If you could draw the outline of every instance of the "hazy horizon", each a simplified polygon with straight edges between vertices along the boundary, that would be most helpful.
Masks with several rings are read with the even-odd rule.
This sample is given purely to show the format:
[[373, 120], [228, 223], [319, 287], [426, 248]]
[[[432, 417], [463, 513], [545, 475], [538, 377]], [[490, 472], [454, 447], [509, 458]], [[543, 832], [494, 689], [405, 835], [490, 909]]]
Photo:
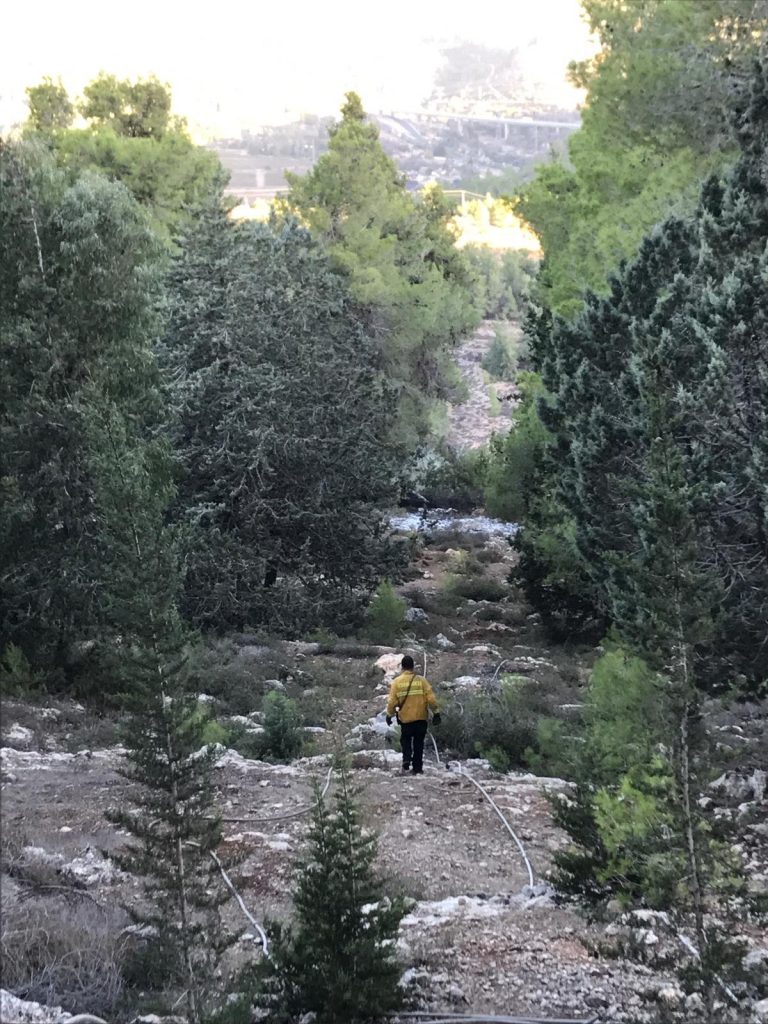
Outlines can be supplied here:
[[360, 5], [347, 0], [331, 0], [322, 8], [304, 1], [289, 9], [272, 7], [260, 12], [241, 0], [229, 4], [230, 16], [225, 23], [203, 8], [191, 8], [174, 1], [161, 5], [135, 0], [124, 23], [107, 22], [97, 0], [72, 0], [67, 4], [47, 0], [10, 11], [10, 37], [22, 42], [5, 55], [0, 80], [0, 122], [6, 129], [26, 116], [24, 89], [47, 75], [61, 78], [73, 97], [101, 70], [130, 78], [153, 74], [172, 85], [175, 111], [187, 116], [194, 129], [228, 136], [254, 124], [282, 122], [299, 113], [331, 114], [338, 110], [345, 90], [356, 89], [369, 110], [415, 108], [429, 95], [442, 48], [458, 41], [476, 42], [502, 49], [517, 49], [528, 87], [543, 102], [574, 109], [581, 96], [566, 80], [567, 61], [585, 56], [594, 50], [577, 0], [510, 0], [501, 12], [492, 0], [478, 0], [470, 9], [454, 0], [414, 5], [398, 0], [360, 15]]

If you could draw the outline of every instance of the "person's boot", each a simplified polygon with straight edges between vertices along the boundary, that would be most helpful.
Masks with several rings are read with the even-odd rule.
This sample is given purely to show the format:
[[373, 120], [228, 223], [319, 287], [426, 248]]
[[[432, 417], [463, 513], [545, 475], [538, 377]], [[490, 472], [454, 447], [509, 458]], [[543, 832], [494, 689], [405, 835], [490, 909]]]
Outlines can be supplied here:
[[419, 767], [419, 768], [414, 767], [412, 770], [412, 774], [416, 775], [421, 774], [423, 774], [423, 768]]
[[408, 774], [410, 769], [410, 764], [405, 762], [403, 762], [403, 764], [401, 768], [401, 774]]

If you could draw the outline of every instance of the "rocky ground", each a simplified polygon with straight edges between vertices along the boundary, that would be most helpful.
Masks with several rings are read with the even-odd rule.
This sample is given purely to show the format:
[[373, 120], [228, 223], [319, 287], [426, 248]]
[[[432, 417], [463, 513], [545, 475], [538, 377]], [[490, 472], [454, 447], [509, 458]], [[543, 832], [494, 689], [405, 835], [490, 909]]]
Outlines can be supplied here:
[[[418, 902], [401, 926], [400, 944], [405, 970], [403, 981], [417, 1006], [441, 1011], [595, 1018], [600, 1021], [695, 1020], [696, 998], [686, 999], [673, 974], [601, 950], [619, 930], [650, 946], [666, 940], [663, 919], [589, 922], [577, 906], [558, 904], [547, 882], [553, 854], [567, 839], [553, 824], [547, 792], [568, 790], [566, 781], [520, 773], [498, 774], [483, 760], [458, 761], [444, 747], [421, 779], [397, 775], [398, 757], [381, 711], [401, 649], [359, 647], [325, 653], [318, 643], [293, 643], [261, 648], [239, 640], [227, 653], [251, 679], [252, 711], [234, 717], [257, 723], [257, 706], [277, 663], [286, 687], [313, 711], [308, 739], [315, 752], [288, 765], [266, 764], [230, 749], [223, 752], [216, 774], [228, 848], [242, 855], [235, 884], [257, 920], [289, 913], [292, 867], [308, 824], [293, 812], [311, 803], [311, 783], [327, 777], [330, 750], [341, 742], [351, 751], [353, 776], [370, 824], [380, 833], [380, 865], [389, 893], [404, 892]], [[114, 933], [126, 927], [118, 905], [141, 898], [137, 884], [119, 872], [109, 857], [127, 838], [107, 823], [106, 810], [123, 802], [127, 785], [119, 773], [123, 750], [109, 739], [111, 724], [71, 701], [52, 701], [44, 705], [6, 700], [3, 724], [3, 920], [6, 950], [13, 945], [7, 930], [21, 930], [43, 906], [62, 929], [98, 905]], [[477, 615], [490, 603], [464, 600], [446, 613], [422, 611], [444, 591], [461, 552], [450, 541], [425, 549], [416, 566], [419, 575], [401, 589], [417, 613], [403, 647], [426, 660], [428, 674], [445, 703], [490, 683], [498, 665], [535, 681], [557, 706], [572, 707], [580, 702], [595, 652], [589, 649], [563, 650], [546, 646], [537, 619], [510, 588], [490, 621]], [[758, 887], [766, 884], [768, 837], [758, 809], [765, 808], [765, 775], [757, 765], [765, 708], [744, 706], [722, 712], [717, 727], [742, 767], [724, 775], [711, 794], [727, 813], [756, 821], [744, 830], [743, 849]], [[495, 539], [473, 549], [484, 552], [486, 577], [504, 581], [514, 556], [506, 542]], [[534, 873], [533, 887], [519, 850], [489, 803], [463, 772], [484, 785], [522, 842]], [[256, 936], [234, 906], [231, 921], [242, 926], [241, 955], [252, 955]], [[766, 937], [755, 931], [749, 936], [755, 957], [765, 954]], [[70, 1005], [53, 989], [45, 1001]]]
[[[474, 335], [459, 346], [456, 360], [469, 392], [467, 401], [450, 409], [448, 443], [458, 451], [482, 447], [493, 433], [507, 433], [511, 424], [511, 416], [517, 397], [517, 389], [514, 382], [489, 382], [480, 364], [491, 343], [498, 326], [487, 320], [477, 330]], [[522, 335], [519, 325], [507, 322], [500, 326], [517, 340]], [[490, 389], [495, 392], [500, 401], [495, 411], [491, 406]]]

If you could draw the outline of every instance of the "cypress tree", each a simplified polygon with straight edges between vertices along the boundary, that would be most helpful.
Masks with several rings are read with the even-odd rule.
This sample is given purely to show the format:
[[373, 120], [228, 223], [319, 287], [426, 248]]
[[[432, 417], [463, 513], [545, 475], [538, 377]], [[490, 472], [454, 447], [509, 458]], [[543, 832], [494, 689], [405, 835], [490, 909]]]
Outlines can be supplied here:
[[359, 325], [340, 278], [332, 273], [326, 256], [305, 230], [290, 222], [279, 228], [230, 224], [214, 204], [187, 239], [169, 280], [173, 309], [162, 355], [173, 382], [169, 394], [176, 415], [170, 432], [184, 469], [175, 514], [190, 527], [190, 546], [185, 559], [184, 612], [193, 623], [213, 630], [267, 624], [290, 631], [312, 623], [339, 621], [359, 602], [354, 588], [370, 589], [389, 558], [377, 506], [387, 499], [395, 478], [396, 454], [390, 440], [393, 411], [390, 391], [379, 371], [371, 341]]

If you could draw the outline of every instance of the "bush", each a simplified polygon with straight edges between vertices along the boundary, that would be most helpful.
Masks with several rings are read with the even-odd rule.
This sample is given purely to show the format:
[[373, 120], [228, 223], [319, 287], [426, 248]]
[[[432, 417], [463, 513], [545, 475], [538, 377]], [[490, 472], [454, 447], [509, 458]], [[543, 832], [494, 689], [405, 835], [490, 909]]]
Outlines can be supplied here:
[[495, 334], [493, 342], [481, 363], [482, 368], [489, 374], [492, 379], [504, 381], [509, 381], [513, 379], [517, 370], [517, 355], [513, 341], [506, 330], [498, 329]]
[[664, 907], [673, 899], [676, 882], [684, 871], [668, 841], [673, 832], [667, 796], [673, 783], [670, 765], [658, 742], [664, 731], [663, 721], [665, 698], [661, 679], [640, 659], [625, 652], [622, 648], [606, 641], [607, 650], [593, 668], [585, 717], [585, 735], [573, 770], [578, 784], [569, 801], [554, 800], [554, 819], [569, 834], [574, 846], [555, 855], [556, 883], [560, 890], [598, 903], [615, 893], [625, 900], [640, 899], [655, 907]]
[[497, 580], [480, 576], [468, 576], [450, 581], [449, 588], [451, 594], [461, 598], [478, 601], [499, 601], [508, 595], [508, 588]]
[[289, 669], [281, 652], [258, 644], [249, 644], [252, 650], [247, 652], [230, 641], [221, 640], [209, 645], [201, 643], [189, 648], [187, 664], [187, 685], [192, 692], [211, 694], [229, 713], [246, 715], [258, 708], [264, 682], [269, 679], [283, 679], [288, 675]]
[[550, 435], [538, 416], [537, 402], [545, 392], [539, 376], [533, 373], [522, 373], [519, 379], [521, 402], [514, 412], [512, 427], [506, 435], [494, 435], [489, 445], [484, 495], [485, 504], [490, 514], [508, 521], [524, 521], [527, 517], [529, 500], [537, 481], [536, 477]]
[[21, 649], [13, 643], [9, 643], [5, 648], [0, 659], [0, 694], [4, 696], [27, 694], [41, 686], [43, 677], [41, 673], [37, 672], [32, 669], [28, 660]]
[[448, 703], [443, 713], [440, 734], [441, 740], [461, 757], [486, 757], [495, 769], [506, 772], [513, 767], [527, 767], [525, 752], [536, 744], [535, 728], [536, 712], [532, 685], [527, 680], [505, 677], [498, 691], [472, 693], [458, 701]]
[[397, 596], [391, 583], [385, 580], [379, 586], [369, 606], [364, 629], [366, 636], [375, 642], [382, 644], [390, 644], [394, 642], [405, 627], [406, 602]]
[[264, 730], [260, 740], [264, 754], [278, 761], [289, 761], [300, 753], [303, 743], [303, 735], [301, 731], [301, 717], [296, 702], [279, 692], [273, 691], [265, 697], [263, 705], [264, 715], [262, 723]]
[[446, 452], [432, 452], [422, 460], [420, 469], [413, 482], [413, 487], [426, 498], [429, 505], [436, 507], [448, 507], [467, 511], [482, 504], [485, 481], [486, 458], [485, 449], [474, 449], [459, 454], [450, 450]]

